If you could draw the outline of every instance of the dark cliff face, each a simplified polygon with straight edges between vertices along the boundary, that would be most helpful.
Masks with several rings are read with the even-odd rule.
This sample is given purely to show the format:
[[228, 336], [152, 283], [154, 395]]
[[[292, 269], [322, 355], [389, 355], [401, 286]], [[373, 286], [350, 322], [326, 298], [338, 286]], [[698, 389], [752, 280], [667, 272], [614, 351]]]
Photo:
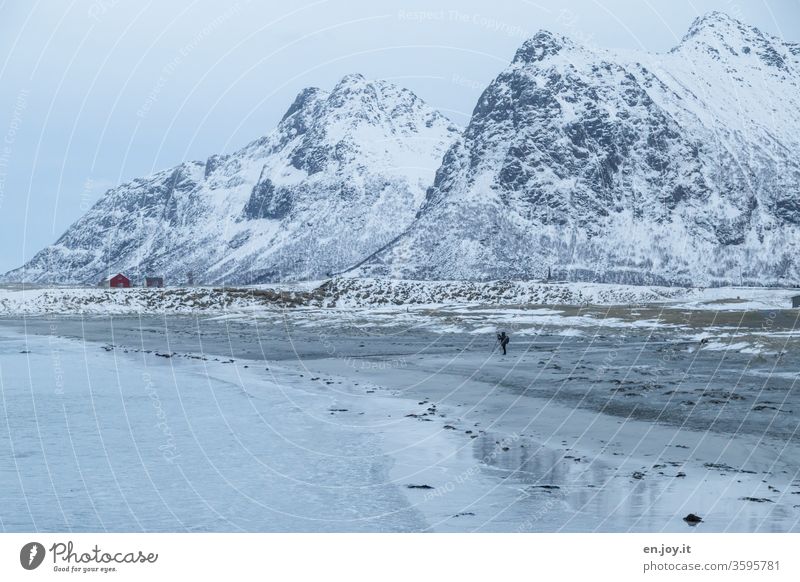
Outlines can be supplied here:
[[254, 187], [251, 195], [243, 211], [243, 216], [247, 219], [281, 219], [287, 216], [291, 208], [292, 199], [288, 189], [280, 189], [277, 191], [272, 181], [268, 178], [262, 178]]

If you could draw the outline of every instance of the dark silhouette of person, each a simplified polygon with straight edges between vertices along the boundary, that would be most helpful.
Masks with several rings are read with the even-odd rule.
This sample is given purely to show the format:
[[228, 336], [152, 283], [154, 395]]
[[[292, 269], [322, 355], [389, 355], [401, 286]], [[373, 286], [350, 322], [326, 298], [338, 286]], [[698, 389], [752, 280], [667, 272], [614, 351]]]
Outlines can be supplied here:
[[505, 331], [501, 331], [501, 332], [497, 334], [497, 338], [503, 351], [503, 353], [505, 356], [507, 352], [506, 347], [510, 340], [509, 336], [507, 335]]

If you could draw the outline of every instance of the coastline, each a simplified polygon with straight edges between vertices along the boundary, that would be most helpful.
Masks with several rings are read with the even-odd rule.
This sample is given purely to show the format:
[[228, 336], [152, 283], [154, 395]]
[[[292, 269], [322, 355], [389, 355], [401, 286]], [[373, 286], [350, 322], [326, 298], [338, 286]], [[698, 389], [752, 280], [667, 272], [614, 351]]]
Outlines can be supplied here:
[[[272, 393], [303, 401], [299, 417], [309, 425], [283, 425], [311, 451], [328, 428], [334, 441], [362, 443], [373, 461], [361, 467], [364, 451], [338, 459], [331, 470], [312, 452], [313, 462], [340, 486], [366, 486], [382, 491], [375, 503], [347, 496], [357, 517], [327, 521], [281, 520], [279, 528], [339, 526], [344, 531], [512, 531], [687, 531], [681, 518], [690, 512], [703, 516], [705, 522], [690, 531], [798, 531], [798, 447], [791, 441], [767, 434], [757, 424], [726, 432], [740, 418], [735, 399], [711, 408], [697, 422], [732, 409], [732, 418], [718, 419], [713, 430], [697, 431], [692, 417], [651, 419], [652, 414], [619, 407], [615, 403], [648, 398], [654, 411], [661, 406], [679, 406], [669, 398], [660, 402], [652, 392], [634, 397], [598, 395], [592, 382], [580, 381], [573, 390], [562, 380], [573, 371], [554, 368], [556, 355], [575, 358], [574, 367], [591, 365], [592, 353], [602, 354], [618, 340], [562, 334], [561, 327], [543, 328], [528, 341], [517, 335], [507, 358], [485, 353], [479, 335], [427, 331], [418, 327], [376, 330], [355, 319], [308, 321], [304, 319], [242, 322], [225, 318], [152, 317], [54, 318], [57, 338], [104, 360], [96, 367], [118, 369], [122, 360], [128, 370], [138, 370], [144, 361], [168, 374], [163, 384], [213, 383], [216, 389], [203, 392], [211, 409], [184, 410], [175, 402], [174, 415], [186, 417], [201, 411], [208, 418], [226, 417], [214, 400], [221, 387], [251, 395]], [[255, 442], [269, 432], [256, 414], [232, 417], [221, 426], [234, 437], [241, 429]], [[5, 329], [26, 327], [34, 342], [50, 341], [48, 318], [2, 321]], [[629, 375], [640, 368], [623, 349], [616, 365]], [[635, 354], [641, 343], [626, 335], [623, 343]], [[352, 461], [359, 469], [360, 481], [347, 476]], [[613, 373], [589, 377], [614, 383]], [[643, 341], [659, 344], [645, 329]]]

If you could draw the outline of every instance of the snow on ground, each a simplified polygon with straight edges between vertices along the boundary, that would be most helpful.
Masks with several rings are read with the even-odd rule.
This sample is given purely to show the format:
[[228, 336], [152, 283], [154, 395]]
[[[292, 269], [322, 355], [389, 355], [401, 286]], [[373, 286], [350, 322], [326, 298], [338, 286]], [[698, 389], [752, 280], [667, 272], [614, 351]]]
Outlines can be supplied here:
[[593, 304], [628, 304], [661, 302], [677, 298], [687, 299], [695, 296], [696, 290], [680, 288], [636, 286], [592, 283], [557, 283], [529, 281], [502, 281], [480, 282], [458, 281], [422, 281], [362, 278], [338, 278], [326, 283], [326, 304], [341, 307], [355, 307], [367, 305], [416, 304], [440, 305], [445, 304], [473, 304], [477, 305], [496, 304], [582, 305]]
[[[799, 289], [755, 288], [734, 287], [701, 289], [633, 286], [587, 283], [554, 283], [501, 281], [482, 283], [455, 281], [416, 281], [338, 278], [323, 282], [228, 288], [205, 287], [152, 289], [64, 288], [41, 288], [0, 287], [0, 315], [83, 314], [126, 314], [180, 312], [236, 313], [249, 314], [290, 307], [322, 307], [344, 309], [370, 308], [376, 316], [383, 314], [393, 317], [402, 308], [437, 309], [447, 305], [455, 313], [465, 313], [489, 305], [522, 306], [655, 305], [684, 310], [748, 311], [791, 308], [791, 296], [800, 294]], [[559, 311], [540, 309], [527, 314], [532, 317], [559, 316]]]
[[723, 310], [745, 311], [779, 309], [791, 308], [793, 296], [800, 295], [800, 289], [796, 288], [781, 289], [777, 288], [726, 287], [706, 288], [698, 292], [696, 297], [684, 303], [676, 303], [673, 307], [682, 309]]
[[110, 288], [68, 288], [64, 287], [23, 289], [13, 287], [0, 289], [0, 315], [92, 314], [113, 315], [173, 312], [178, 313], [200, 312], [217, 313], [246, 313], [255, 309], [279, 308], [303, 304], [311, 300], [309, 294], [301, 290], [293, 290], [249, 288], [139, 288], [114, 289]]

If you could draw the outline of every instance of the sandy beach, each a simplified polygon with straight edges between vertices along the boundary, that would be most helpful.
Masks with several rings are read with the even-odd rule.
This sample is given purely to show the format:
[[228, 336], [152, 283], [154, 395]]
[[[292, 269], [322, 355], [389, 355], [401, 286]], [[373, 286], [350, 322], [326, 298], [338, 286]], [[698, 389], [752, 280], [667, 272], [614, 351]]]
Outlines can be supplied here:
[[[4, 318], [0, 324], [0, 378], [2, 382], [2, 527], [6, 530], [217, 531], [797, 531], [800, 518], [800, 479], [798, 467], [795, 312], [777, 310], [717, 311], [659, 306], [482, 308], [458, 306], [343, 310], [277, 310], [257, 314]], [[507, 357], [493, 349], [493, 329], [509, 328], [512, 338]], [[693, 512], [704, 520], [692, 528], [682, 518]]]

